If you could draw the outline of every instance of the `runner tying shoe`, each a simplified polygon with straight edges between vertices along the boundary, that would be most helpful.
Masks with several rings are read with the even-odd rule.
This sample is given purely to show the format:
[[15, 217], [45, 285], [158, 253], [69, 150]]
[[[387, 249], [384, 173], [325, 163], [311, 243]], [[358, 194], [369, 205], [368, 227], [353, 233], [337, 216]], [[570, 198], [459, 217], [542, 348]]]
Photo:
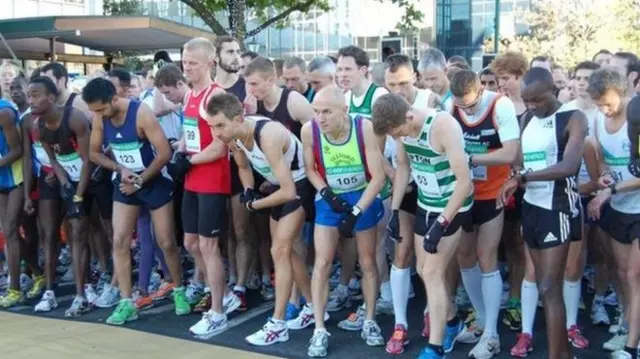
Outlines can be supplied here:
[[[114, 223], [114, 264], [122, 299], [112, 315], [105, 321], [109, 324], [120, 325], [138, 318], [138, 312], [132, 299], [131, 278], [131, 237], [138, 218], [140, 206], [148, 206], [155, 232], [155, 237], [162, 249], [170, 270], [170, 274], [177, 282], [173, 290], [176, 315], [190, 314], [190, 307], [185, 297], [184, 288], [181, 284], [182, 272], [180, 259], [175, 240], [172, 209], [172, 182], [162, 173], [171, 156], [170, 147], [155, 116], [147, 106], [140, 107], [140, 102], [117, 97], [115, 86], [106, 79], [94, 79], [84, 87], [82, 97], [96, 115], [92, 123], [90, 156], [93, 162], [104, 168], [112, 169], [115, 173], [113, 199], [113, 211], [116, 216]], [[102, 151], [103, 144], [111, 147], [115, 161], [104, 155]]]
[[[329, 292], [329, 277], [339, 239], [356, 241], [358, 257], [363, 276], [364, 295], [368, 310], [363, 326], [361, 336], [369, 346], [379, 346], [385, 343], [375, 319], [375, 289], [378, 285], [378, 271], [376, 265], [376, 226], [383, 214], [382, 202], [377, 196], [385, 181], [385, 176], [382, 170], [376, 138], [370, 122], [363, 117], [348, 115], [343, 91], [334, 85], [318, 91], [313, 104], [317, 119], [303, 127], [302, 136], [307, 174], [309, 179], [319, 194], [315, 203], [316, 212], [314, 238], [316, 251], [312, 287], [315, 304], [315, 328], [307, 354], [312, 357], [323, 357], [327, 355], [328, 343], [328, 334], [323, 318]], [[297, 321], [305, 326], [312, 314], [303, 309]]]
[[20, 286], [21, 270], [21, 239], [19, 233], [19, 229], [23, 213], [24, 198], [23, 185], [23, 164], [21, 160], [23, 149], [20, 141], [19, 120], [18, 112], [10, 102], [4, 99], [0, 99], [0, 217], [2, 221], [2, 230], [6, 239], [6, 256], [9, 269], [9, 286], [6, 295], [0, 298], [0, 307], [7, 308], [24, 302], [24, 296]]
[[[404, 347], [408, 340], [407, 306], [411, 291], [411, 268], [415, 258], [413, 231], [417, 206], [418, 189], [415, 183], [409, 178], [409, 183], [403, 196], [392, 197], [391, 208], [398, 208], [398, 211], [392, 211], [391, 218], [388, 224], [388, 235], [396, 242], [393, 265], [390, 272], [390, 280], [395, 320], [394, 332], [386, 346], [386, 352], [398, 355], [404, 351]], [[386, 59], [385, 83], [390, 92], [403, 96], [413, 107], [425, 112], [432, 108], [438, 100], [437, 95], [428, 89], [419, 89], [414, 86], [415, 74], [412, 63], [406, 55], [394, 54]], [[424, 324], [422, 334], [425, 338], [429, 337], [428, 312], [425, 305]], [[418, 263], [416, 267], [421, 268], [422, 263]], [[400, 237], [394, 237], [397, 231]]]
[[[372, 119], [376, 135], [392, 135], [398, 141], [397, 152], [398, 163], [394, 184], [394, 197], [403, 198], [410, 175], [418, 186], [417, 209], [414, 228], [414, 239], [418, 261], [429, 300], [430, 314], [430, 327], [429, 344], [422, 350], [419, 359], [444, 358], [444, 353], [452, 351], [456, 337], [464, 327], [453, 308], [445, 275], [459, 243], [462, 227], [466, 228], [471, 225], [470, 209], [473, 203], [473, 187], [461, 129], [458, 123], [448, 114], [434, 110], [422, 111], [413, 107], [400, 95], [389, 94], [381, 96], [374, 105]], [[395, 199], [393, 210], [399, 210], [400, 203]], [[401, 235], [396, 232], [391, 236], [397, 238]]]
[[59, 185], [62, 200], [66, 206], [66, 210], [71, 230], [70, 234], [72, 245], [72, 261], [75, 274], [76, 295], [69, 309], [65, 312], [65, 316], [72, 317], [82, 315], [90, 310], [90, 305], [85, 296], [85, 286], [90, 257], [88, 242], [89, 217], [93, 204], [93, 200], [98, 186], [94, 186], [94, 191], [89, 192], [91, 167], [89, 160], [89, 147], [90, 125], [89, 121], [83, 113], [70, 107], [61, 108], [55, 105], [55, 99], [58, 93], [54, 83], [49, 78], [39, 77], [31, 81], [29, 87], [29, 100], [33, 115], [38, 116], [38, 127], [41, 143]]
[[637, 134], [632, 132], [627, 120], [635, 122], [633, 129], [637, 129], [637, 112], [640, 108], [637, 101], [630, 102], [626, 79], [616, 69], [601, 69], [595, 71], [589, 78], [589, 93], [606, 118], [596, 124], [594, 133], [599, 162], [600, 175], [599, 184], [601, 189], [589, 205], [588, 210], [591, 217], [599, 220], [599, 224], [610, 238], [610, 244], [615, 258], [614, 262], [619, 284], [616, 289], [619, 301], [623, 301], [624, 311], [622, 323], [614, 337], [603, 345], [604, 349], [614, 351], [613, 358], [637, 358], [638, 340], [640, 336], [640, 321], [638, 301], [638, 260], [639, 250], [637, 241], [640, 236], [640, 188], [637, 177], [637, 161], [631, 162], [630, 151], [638, 151]]
[[465, 149], [469, 156], [469, 164], [472, 168], [474, 187], [474, 203], [471, 210], [473, 226], [469, 231], [462, 234], [457, 256], [463, 284], [475, 311], [475, 321], [457, 339], [464, 343], [479, 343], [470, 351], [469, 356], [478, 359], [488, 359], [500, 352], [500, 344], [497, 327], [502, 295], [502, 278], [497, 264], [498, 248], [502, 235], [504, 216], [503, 206], [498, 199], [502, 187], [509, 177], [510, 165], [516, 160], [520, 133], [514, 105], [508, 97], [483, 89], [477, 74], [470, 70], [461, 70], [453, 76], [451, 83], [451, 91], [453, 95], [453, 106], [449, 111], [461, 126], [465, 140]]
[[[271, 218], [270, 225], [272, 241], [271, 253], [274, 258], [275, 268], [276, 301], [273, 315], [261, 330], [247, 337], [246, 341], [252, 345], [263, 346], [289, 341], [288, 327], [284, 319], [286, 306], [294, 280], [307, 300], [304, 312], [310, 314], [309, 324], [313, 323], [313, 306], [311, 302], [310, 285], [306, 265], [292, 250], [295, 241], [299, 241], [305, 217], [306, 209], [303, 205], [307, 203], [311, 187], [306, 179], [302, 154], [302, 145], [295, 135], [281, 124], [261, 116], [243, 117], [243, 105], [236, 97], [230, 94], [213, 95], [207, 105], [207, 121], [219, 139], [228, 144], [238, 165], [240, 178], [245, 189], [242, 199], [247, 209], [251, 211], [269, 209]], [[273, 188], [270, 195], [260, 197], [254, 187], [253, 177], [249, 163], [251, 167], [265, 178]]]
[[184, 45], [182, 59], [185, 77], [193, 85], [192, 90], [186, 95], [184, 115], [183, 135], [176, 158], [175, 165], [177, 172], [186, 174], [182, 207], [182, 221], [185, 234], [185, 247], [194, 257], [197, 267], [202, 270], [210, 289], [211, 295], [210, 309], [204, 313], [201, 320], [190, 328], [190, 332], [198, 337], [207, 338], [223, 331], [227, 324], [226, 314], [236, 310], [242, 303], [225, 285], [225, 273], [219, 243], [219, 238], [228, 226], [228, 216], [227, 207], [229, 195], [231, 191], [229, 155], [228, 149], [222, 141], [214, 139], [212, 132], [202, 115], [209, 97], [217, 93], [225, 93], [210, 78], [211, 69], [214, 64], [215, 48], [211, 42], [204, 38], [194, 38]]
[[[567, 335], [562, 279], [566, 264], [570, 241], [576, 236], [581, 236], [580, 225], [580, 206], [576, 180], [588, 127], [584, 114], [579, 111], [566, 109], [555, 97], [553, 79], [550, 72], [542, 68], [533, 68], [526, 73], [523, 79], [522, 98], [532, 112], [522, 120], [521, 148], [522, 158], [517, 159], [513, 176], [503, 187], [501, 199], [504, 204], [520, 185], [525, 188], [522, 216], [522, 232], [528, 250], [527, 266], [536, 270], [527, 269], [527, 278], [534, 276], [538, 284], [523, 282], [522, 296], [523, 318], [523, 333], [518, 336], [518, 341], [511, 351], [512, 356], [525, 357], [533, 348], [526, 318], [533, 318], [536, 308], [539, 289], [542, 293], [550, 359], [572, 358]], [[530, 319], [531, 327], [534, 319]]]

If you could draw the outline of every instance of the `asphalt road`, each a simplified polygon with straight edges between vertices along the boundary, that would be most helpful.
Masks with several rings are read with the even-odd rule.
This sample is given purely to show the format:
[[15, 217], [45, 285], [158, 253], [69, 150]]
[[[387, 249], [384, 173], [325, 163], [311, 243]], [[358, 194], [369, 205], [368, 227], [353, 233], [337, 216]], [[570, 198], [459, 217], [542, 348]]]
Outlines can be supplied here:
[[[289, 342], [259, 348], [250, 346], [243, 339], [261, 327], [272, 312], [273, 302], [263, 302], [258, 293], [249, 291], [247, 295], [249, 310], [243, 313], [233, 313], [230, 317], [229, 329], [222, 333], [206, 341], [193, 338], [188, 332], [188, 328], [200, 319], [196, 314], [179, 317], [173, 313], [173, 306], [170, 301], [162, 302], [153, 307], [143, 310], [138, 321], [126, 324], [129, 329], [158, 334], [180, 339], [195, 341], [288, 358], [306, 358], [308, 342], [313, 332], [311, 328], [296, 332], [291, 331]], [[337, 322], [348, 316], [348, 311], [333, 313], [328, 325], [330, 335], [330, 350], [328, 358], [377, 358], [392, 357], [382, 349], [369, 347], [360, 339], [359, 332], [347, 332], [337, 328]], [[587, 350], [575, 350], [574, 353], [578, 359], [601, 359], [609, 356], [602, 348], [602, 344], [611, 337], [605, 328], [592, 326], [586, 312], [581, 312], [579, 322], [585, 335], [591, 342], [591, 348]], [[420, 335], [422, 324], [422, 309], [424, 305], [423, 294], [417, 289], [416, 298], [410, 300], [408, 312], [411, 343], [400, 357], [417, 357], [421, 347], [427, 342]], [[73, 298], [73, 284], [64, 284], [57, 291], [59, 307], [50, 313], [33, 313], [33, 307], [37, 302], [31, 301], [20, 306], [8, 309], [8, 311], [21, 314], [64, 319], [64, 312], [70, 305]], [[546, 347], [546, 336], [544, 332], [544, 314], [540, 308], [537, 314], [534, 332], [534, 351], [528, 358], [547, 358]], [[509, 350], [515, 342], [516, 334], [501, 324], [500, 329], [502, 352], [494, 358], [510, 358]], [[96, 309], [91, 312], [75, 320], [94, 323], [104, 323], [112, 309]], [[379, 316], [378, 321], [386, 339], [393, 333], [393, 316]], [[451, 359], [466, 358], [472, 345], [457, 344], [455, 349], [447, 358]], [[586, 304], [591, 302], [585, 298]]]

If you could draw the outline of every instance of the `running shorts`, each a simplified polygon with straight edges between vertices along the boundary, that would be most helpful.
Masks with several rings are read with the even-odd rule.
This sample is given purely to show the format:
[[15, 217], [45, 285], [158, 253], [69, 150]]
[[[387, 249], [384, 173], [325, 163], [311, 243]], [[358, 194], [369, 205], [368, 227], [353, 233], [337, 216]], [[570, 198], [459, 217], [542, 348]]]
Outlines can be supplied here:
[[[492, 220], [497, 217], [503, 212], [503, 208], [497, 208], [497, 199], [490, 199], [488, 200], [475, 200], [470, 211], [472, 216], [472, 222], [474, 226], [480, 226]], [[470, 230], [473, 231], [473, 228]]]
[[135, 206], [146, 206], [150, 210], [154, 210], [162, 207], [172, 200], [173, 182], [160, 174], [143, 185], [141, 189], [138, 190], [131, 195], [127, 195], [121, 192], [119, 188], [120, 184], [120, 178], [116, 177], [113, 181], [113, 200], [125, 204]]
[[[420, 207], [418, 207], [415, 218], [414, 227], [414, 235], [425, 236], [430, 228], [440, 215], [442, 213], [432, 212], [428, 213]], [[459, 213], [450, 221], [450, 222], [444, 233], [444, 237], [453, 235], [461, 228], [465, 231], [469, 232], [472, 227], [472, 219], [471, 210]]]
[[182, 226], [185, 234], [197, 234], [204, 237], [220, 237], [223, 231], [227, 229], [228, 225], [229, 217], [227, 205], [230, 196], [223, 194], [198, 193], [184, 189], [182, 203]]
[[[340, 222], [345, 214], [334, 212], [328, 202], [318, 193], [315, 199], [315, 210], [316, 212], [315, 223], [319, 225], [330, 227], [338, 227]], [[370, 206], [366, 210], [362, 212], [355, 225], [354, 232], [360, 232], [375, 227], [384, 215], [384, 207], [380, 198], [376, 197]], [[353, 206], [361, 199], [364, 189], [355, 191], [337, 194], [341, 198]]]
[[619, 243], [627, 245], [632, 243], [636, 239], [640, 238], [640, 214], [628, 214], [620, 212], [612, 208], [608, 202], [603, 207], [601, 211], [601, 216], [598, 222], [599, 226], [610, 236]]
[[573, 214], [559, 211], [549, 210], [524, 202], [522, 203], [522, 218], [521, 222], [522, 228], [522, 237], [526, 244], [532, 249], [543, 249], [552, 248], [563, 244], [568, 241], [573, 239], [574, 234], [572, 232], [576, 233], [579, 239], [581, 235], [580, 224], [581, 219], [579, 216], [571, 218]]
[[417, 187], [414, 182], [410, 182], [408, 186], [411, 190], [405, 194], [401, 203], [400, 210], [409, 214], [415, 216], [417, 210], [418, 192]]

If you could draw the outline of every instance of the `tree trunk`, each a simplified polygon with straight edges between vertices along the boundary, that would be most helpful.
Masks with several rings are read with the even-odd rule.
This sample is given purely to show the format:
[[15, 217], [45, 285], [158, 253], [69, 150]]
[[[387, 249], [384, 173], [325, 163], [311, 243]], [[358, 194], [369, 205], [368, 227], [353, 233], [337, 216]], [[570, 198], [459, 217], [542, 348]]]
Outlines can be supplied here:
[[229, 13], [229, 23], [231, 32], [231, 36], [235, 37], [235, 38], [243, 44], [246, 32], [246, 24], [245, 20], [246, 6], [246, 0], [227, 0], [227, 6]]

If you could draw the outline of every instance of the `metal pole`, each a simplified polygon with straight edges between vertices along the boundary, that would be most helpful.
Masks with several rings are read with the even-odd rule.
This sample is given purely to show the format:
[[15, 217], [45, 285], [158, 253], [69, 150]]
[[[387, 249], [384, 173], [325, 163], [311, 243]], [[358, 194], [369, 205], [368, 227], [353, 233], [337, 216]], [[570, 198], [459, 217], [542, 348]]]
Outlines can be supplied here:
[[57, 56], [55, 52], [55, 37], [54, 39], [53, 37], [49, 39], [49, 43], [50, 53], [51, 59], [50, 57], [50, 62], [56, 62], [56, 56]]
[[494, 43], [494, 52], [496, 55], [499, 51], [500, 37], [500, 0], [495, 0], [495, 18], [494, 23], [495, 21], [494, 28], [495, 26]]

